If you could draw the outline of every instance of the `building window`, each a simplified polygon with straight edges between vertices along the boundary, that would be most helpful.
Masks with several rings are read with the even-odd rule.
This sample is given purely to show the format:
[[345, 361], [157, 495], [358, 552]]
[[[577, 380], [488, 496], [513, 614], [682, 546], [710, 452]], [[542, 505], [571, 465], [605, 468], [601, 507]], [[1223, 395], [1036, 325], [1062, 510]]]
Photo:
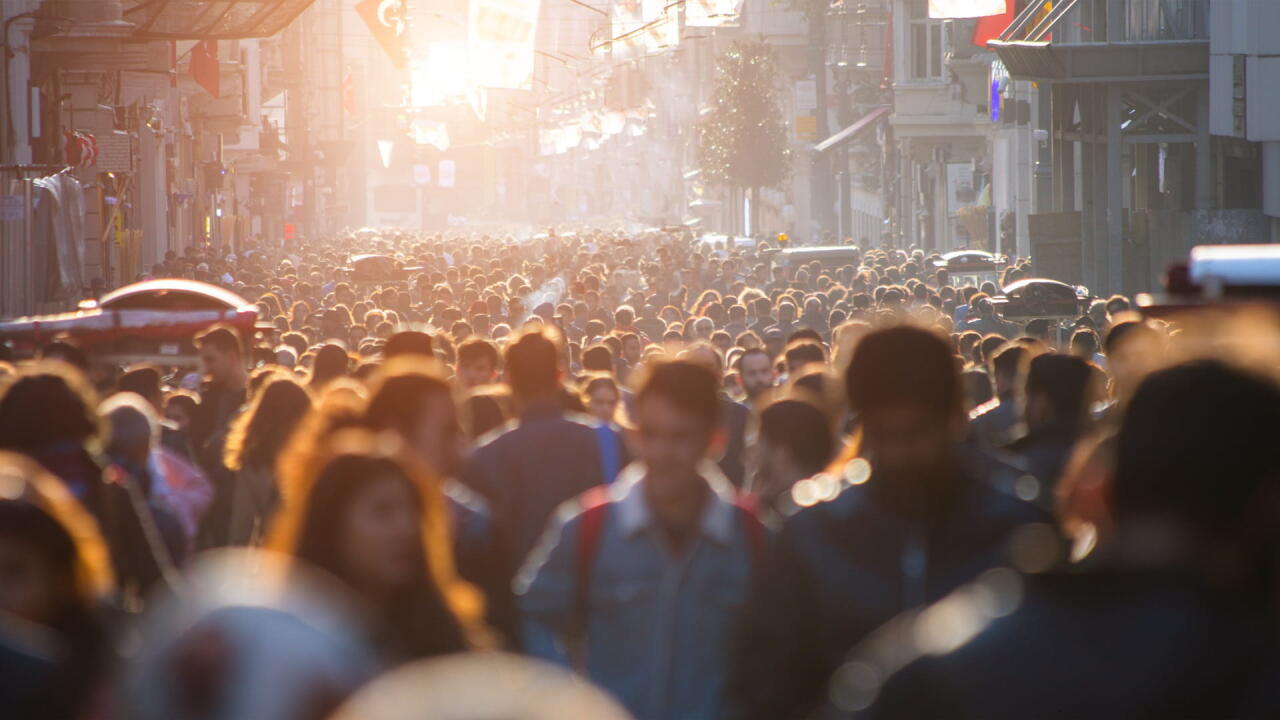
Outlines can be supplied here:
[[944, 57], [946, 50], [946, 35], [944, 21], [928, 18], [927, 0], [907, 0], [908, 14], [908, 43], [909, 75], [910, 79], [919, 81], [944, 80]]

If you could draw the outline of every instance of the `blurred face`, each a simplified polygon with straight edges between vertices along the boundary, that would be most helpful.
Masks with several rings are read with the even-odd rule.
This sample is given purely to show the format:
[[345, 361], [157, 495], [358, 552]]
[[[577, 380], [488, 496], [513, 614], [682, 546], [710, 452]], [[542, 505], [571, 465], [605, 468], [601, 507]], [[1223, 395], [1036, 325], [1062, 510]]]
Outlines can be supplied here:
[[622, 348], [623, 355], [629, 364], [633, 364], [639, 361], [642, 349], [638, 339], [628, 338], [623, 341]]
[[165, 410], [165, 416], [176, 424], [181, 431], [186, 432], [190, 429], [191, 418], [185, 407], [171, 403]]
[[199, 349], [199, 358], [203, 372], [216, 381], [222, 381], [232, 376], [236, 369], [237, 361], [233, 353], [223, 351], [217, 348], [207, 345]]
[[759, 353], [753, 353], [743, 356], [741, 366], [741, 380], [742, 386], [748, 397], [753, 398], [772, 387], [774, 382], [774, 376], [772, 364], [767, 356]]
[[452, 398], [441, 394], [436, 394], [424, 402], [414, 436], [410, 439], [414, 450], [429, 467], [441, 476], [454, 477], [460, 471], [464, 453], [463, 448], [465, 439], [460, 427], [457, 411]]
[[711, 443], [713, 428], [707, 426], [702, 418], [678, 408], [663, 398], [649, 397], [637, 407], [637, 455], [648, 467], [653, 490], [661, 495], [665, 492], [674, 494], [689, 489], [685, 486], [690, 482], [703, 483], [696, 471], [699, 463], [706, 455]]
[[0, 612], [8, 613], [33, 622], [44, 622], [48, 613], [55, 609], [58, 595], [56, 574], [43, 554], [30, 544], [5, 537], [0, 537]]
[[618, 394], [612, 388], [605, 386], [598, 386], [589, 393], [587, 400], [587, 408], [591, 415], [607, 423], [613, 420], [619, 400]]
[[470, 388], [491, 383], [495, 380], [496, 370], [489, 358], [481, 358], [460, 366], [458, 374], [462, 383], [466, 388]]
[[421, 541], [419, 533], [420, 513], [417, 496], [407, 480], [394, 474], [373, 479], [356, 495], [343, 518], [342, 527], [337, 528], [341, 539], [341, 564], [355, 588], [385, 592], [408, 586], [423, 570]]

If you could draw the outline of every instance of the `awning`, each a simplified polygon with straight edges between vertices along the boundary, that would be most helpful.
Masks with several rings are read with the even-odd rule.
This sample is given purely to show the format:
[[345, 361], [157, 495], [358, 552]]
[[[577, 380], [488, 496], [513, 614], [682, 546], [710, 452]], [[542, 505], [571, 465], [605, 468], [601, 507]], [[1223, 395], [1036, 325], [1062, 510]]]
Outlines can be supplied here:
[[879, 119], [892, 111], [891, 106], [880, 106], [873, 110], [857, 121], [824, 140], [815, 147], [815, 151], [821, 153], [838, 146], [853, 139], [860, 133]]
[[126, 3], [124, 18], [138, 27], [133, 36], [141, 39], [164, 40], [240, 39], [270, 37], [280, 32], [311, 4], [312, 0], [139, 0], [133, 3]]

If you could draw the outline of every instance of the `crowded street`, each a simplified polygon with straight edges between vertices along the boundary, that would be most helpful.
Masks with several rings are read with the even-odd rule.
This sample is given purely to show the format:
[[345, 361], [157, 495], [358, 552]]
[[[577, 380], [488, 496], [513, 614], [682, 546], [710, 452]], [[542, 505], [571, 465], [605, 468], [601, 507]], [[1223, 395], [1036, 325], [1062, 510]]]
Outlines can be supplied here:
[[22, 720], [973, 720], [1139, 718], [1222, 720], [1280, 717], [1280, 155], [1280, 116], [1261, 67], [1276, 54], [1280, 12], [1247, 0], [795, 0], [691, 0], [668, 4], [547, 0], [464, 0], [429, 10], [416, 0], [102, 0], [6, 0], [0, 219], [0, 718]]

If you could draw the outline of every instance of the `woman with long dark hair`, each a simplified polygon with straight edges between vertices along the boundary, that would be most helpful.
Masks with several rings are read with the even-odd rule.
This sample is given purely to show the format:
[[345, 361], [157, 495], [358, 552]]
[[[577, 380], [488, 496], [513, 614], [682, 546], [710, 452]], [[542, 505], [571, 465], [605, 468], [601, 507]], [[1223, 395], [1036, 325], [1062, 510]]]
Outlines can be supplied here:
[[266, 524], [279, 502], [279, 489], [275, 476], [276, 461], [288, 440], [312, 406], [310, 393], [288, 375], [278, 374], [269, 380], [255, 397], [252, 405], [232, 423], [227, 440], [225, 454], [225, 465], [237, 473], [233, 492], [229, 525], [228, 542], [234, 545], [260, 543]]
[[406, 452], [395, 434], [374, 435], [361, 430], [346, 430], [326, 438], [314, 471], [286, 474], [285, 504], [272, 526], [268, 545], [331, 574], [344, 584], [365, 610], [365, 633], [385, 664], [392, 666], [416, 659], [470, 650], [486, 643], [486, 632], [479, 620], [482, 602], [475, 590], [455, 576], [445, 503], [435, 476]]

